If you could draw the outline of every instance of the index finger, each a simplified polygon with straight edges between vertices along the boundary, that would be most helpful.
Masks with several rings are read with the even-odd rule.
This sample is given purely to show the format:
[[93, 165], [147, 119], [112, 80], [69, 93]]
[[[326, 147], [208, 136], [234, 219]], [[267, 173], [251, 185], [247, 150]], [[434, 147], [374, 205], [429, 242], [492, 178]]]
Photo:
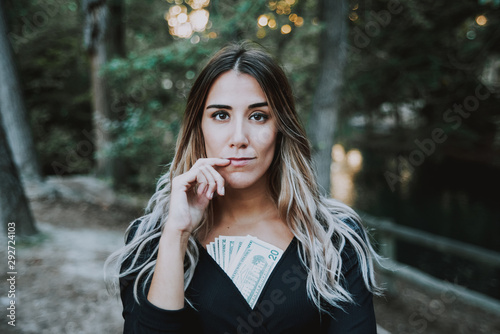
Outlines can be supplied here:
[[219, 158], [201, 158], [203, 159], [199, 159], [196, 163], [201, 162], [201, 160], [203, 164], [207, 164], [213, 166], [225, 166], [229, 165], [231, 161], [229, 159]]

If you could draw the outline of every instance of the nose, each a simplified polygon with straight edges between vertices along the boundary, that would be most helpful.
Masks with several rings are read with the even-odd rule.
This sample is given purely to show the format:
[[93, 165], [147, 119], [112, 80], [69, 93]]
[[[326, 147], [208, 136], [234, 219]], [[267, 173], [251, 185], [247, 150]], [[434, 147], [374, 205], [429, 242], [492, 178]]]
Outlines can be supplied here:
[[232, 123], [233, 126], [230, 141], [230, 147], [243, 148], [247, 147], [249, 143], [249, 140], [247, 131], [246, 126], [243, 119], [241, 118]]

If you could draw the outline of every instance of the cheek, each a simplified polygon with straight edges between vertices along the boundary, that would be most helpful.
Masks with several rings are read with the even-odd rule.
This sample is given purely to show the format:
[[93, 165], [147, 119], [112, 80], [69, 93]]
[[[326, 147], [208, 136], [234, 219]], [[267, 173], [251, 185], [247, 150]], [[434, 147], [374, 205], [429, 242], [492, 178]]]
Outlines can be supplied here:
[[206, 153], [207, 157], [213, 157], [217, 155], [217, 148], [220, 147], [218, 140], [217, 132], [212, 131], [209, 127], [203, 127], [202, 125], [202, 135], [204, 140], [205, 148]]
[[273, 127], [268, 127], [266, 128], [262, 128], [258, 130], [254, 138], [254, 143], [259, 147], [264, 150], [273, 150], [275, 146], [277, 136], [277, 132], [275, 128]]

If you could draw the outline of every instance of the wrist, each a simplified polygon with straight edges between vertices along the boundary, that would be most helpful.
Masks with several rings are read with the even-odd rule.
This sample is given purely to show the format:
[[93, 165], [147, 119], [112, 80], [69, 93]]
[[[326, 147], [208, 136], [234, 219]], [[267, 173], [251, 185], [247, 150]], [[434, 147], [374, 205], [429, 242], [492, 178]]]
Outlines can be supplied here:
[[178, 237], [183, 239], [187, 239], [191, 234], [191, 230], [188, 228], [189, 224], [186, 223], [180, 219], [175, 217], [171, 215], [169, 215], [163, 226], [163, 233], [161, 234], [166, 234], [170, 235], [174, 237]]
[[186, 231], [182, 231], [174, 229], [164, 226], [160, 239], [160, 247], [166, 247], [173, 248], [177, 248], [184, 251], [187, 247], [188, 242], [190, 235], [190, 233]]

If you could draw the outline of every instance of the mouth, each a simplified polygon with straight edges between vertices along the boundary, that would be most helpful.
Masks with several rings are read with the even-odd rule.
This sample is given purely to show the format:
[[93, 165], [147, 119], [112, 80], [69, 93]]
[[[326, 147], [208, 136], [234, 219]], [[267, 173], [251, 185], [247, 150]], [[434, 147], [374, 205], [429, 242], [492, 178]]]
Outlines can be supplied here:
[[231, 162], [230, 166], [241, 167], [242, 167], [248, 164], [253, 160], [256, 158], [254, 157], [232, 157], [230, 158], [226, 158], [229, 159]]

